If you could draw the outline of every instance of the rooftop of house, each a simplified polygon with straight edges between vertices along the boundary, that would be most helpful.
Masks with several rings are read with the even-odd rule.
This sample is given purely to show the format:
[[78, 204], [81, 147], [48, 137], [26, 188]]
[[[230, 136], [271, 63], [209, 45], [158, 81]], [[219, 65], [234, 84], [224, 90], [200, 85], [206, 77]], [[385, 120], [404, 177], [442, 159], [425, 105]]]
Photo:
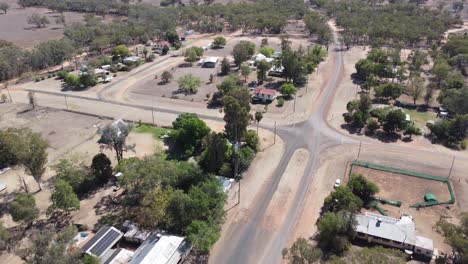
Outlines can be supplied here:
[[411, 216], [407, 215], [403, 215], [400, 219], [384, 216], [368, 212], [367, 211], [365, 215], [359, 214], [355, 216], [357, 222], [356, 231], [362, 233], [381, 238], [390, 240], [401, 243], [413, 245], [417, 244], [426, 249], [433, 249], [432, 239], [421, 237], [415, 235], [415, 224]]
[[139, 248], [134, 252], [133, 258], [130, 262], [130, 264], [165, 264], [172, 263], [176, 264], [185, 253], [188, 248], [186, 245], [185, 238], [176, 236], [168, 235], [156, 234], [151, 236], [141, 244]]
[[84, 253], [99, 257], [103, 256], [104, 254], [120, 240], [123, 235], [121, 231], [113, 227], [106, 226], [101, 228], [94, 236], [90, 238], [87, 242], [81, 249]]
[[218, 58], [216, 57], [208, 57], [204, 59], [203, 62], [204, 63], [216, 63], [218, 62]]
[[257, 94], [270, 95], [274, 95], [276, 94], [276, 90], [266, 88], [262, 87], [256, 87], [254, 93]]

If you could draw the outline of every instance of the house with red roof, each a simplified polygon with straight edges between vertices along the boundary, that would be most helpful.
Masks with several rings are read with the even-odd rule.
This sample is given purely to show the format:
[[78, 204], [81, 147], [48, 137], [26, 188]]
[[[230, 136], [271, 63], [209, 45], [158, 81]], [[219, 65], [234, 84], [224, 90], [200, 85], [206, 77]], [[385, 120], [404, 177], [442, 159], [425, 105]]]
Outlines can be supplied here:
[[261, 100], [263, 102], [269, 102], [273, 101], [276, 97], [277, 93], [276, 90], [270, 89], [263, 87], [257, 87], [254, 91], [254, 96], [257, 100]]

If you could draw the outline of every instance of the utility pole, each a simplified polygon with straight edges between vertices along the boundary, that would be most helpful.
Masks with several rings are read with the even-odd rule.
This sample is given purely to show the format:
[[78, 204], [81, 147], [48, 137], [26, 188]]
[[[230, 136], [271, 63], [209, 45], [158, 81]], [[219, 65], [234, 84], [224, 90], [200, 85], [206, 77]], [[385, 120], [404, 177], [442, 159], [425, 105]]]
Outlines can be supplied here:
[[12, 98], [9, 90], [8, 83], [6, 83], [5, 86], [7, 90], [10, 100], [10, 103], [14, 102], [12, 100]]
[[274, 127], [274, 140], [273, 144], [277, 143], [276, 142], [276, 122], [275, 120]]
[[361, 140], [360, 143], [358, 153], [356, 160], [357, 161], [359, 159], [361, 150], [362, 142]]
[[155, 123], [154, 120], [154, 108], [151, 108], [152, 117], [152, 121], [153, 127]]
[[451, 176], [452, 171], [454, 164], [455, 160], [455, 156], [453, 156], [452, 162], [449, 173], [448, 178], [452, 177]]
[[297, 111], [296, 110], [296, 101], [297, 95], [294, 95], [294, 107], [293, 112]]
[[64, 95], [65, 104], [66, 106], [66, 110], [68, 110], [68, 104], [67, 99], [67, 95]]

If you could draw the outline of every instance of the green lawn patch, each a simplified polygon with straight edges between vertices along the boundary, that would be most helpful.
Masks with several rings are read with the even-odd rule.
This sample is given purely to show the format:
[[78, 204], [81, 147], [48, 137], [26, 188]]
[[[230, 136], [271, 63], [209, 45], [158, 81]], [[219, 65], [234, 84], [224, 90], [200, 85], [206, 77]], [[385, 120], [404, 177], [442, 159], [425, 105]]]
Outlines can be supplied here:
[[437, 118], [436, 114], [434, 112], [426, 111], [428, 112], [423, 112], [415, 110], [403, 109], [405, 110], [403, 110], [405, 114], [409, 114], [412, 121], [422, 127], [424, 127], [429, 120], [434, 120], [434, 122]]
[[175, 130], [168, 128], [156, 127], [148, 125], [141, 125], [143, 126], [135, 127], [134, 130], [137, 133], [148, 133], [152, 134], [155, 139], [160, 139], [162, 135], [169, 135]]

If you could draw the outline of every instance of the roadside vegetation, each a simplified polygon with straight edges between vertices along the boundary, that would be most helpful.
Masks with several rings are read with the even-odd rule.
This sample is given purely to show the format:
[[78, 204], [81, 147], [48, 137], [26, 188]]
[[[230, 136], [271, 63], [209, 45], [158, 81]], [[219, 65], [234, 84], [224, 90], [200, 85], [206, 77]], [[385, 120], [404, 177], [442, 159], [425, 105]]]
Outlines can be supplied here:
[[[345, 121], [351, 128], [361, 133], [362, 128], [367, 135], [380, 137], [384, 140], [394, 140], [400, 137], [399, 132], [407, 136], [406, 140], [411, 140], [413, 135], [422, 135], [421, 131], [426, 125], [430, 132], [426, 136], [435, 142], [439, 142], [453, 148], [466, 148], [464, 141], [468, 127], [467, 90], [460, 62], [465, 55], [460, 47], [466, 43], [466, 36], [454, 36], [440, 49], [434, 46], [430, 51], [413, 50], [407, 60], [400, 60], [400, 54], [401, 50], [396, 48], [375, 48], [370, 51], [366, 58], [358, 61], [355, 66], [356, 72], [353, 76], [361, 89], [360, 98], [347, 103], [348, 112], [343, 115]], [[435, 111], [440, 119], [417, 125], [412, 121], [407, 119], [404, 109], [416, 110], [421, 113], [429, 111]], [[398, 100], [402, 95], [411, 98], [411, 102]], [[438, 102], [444, 110], [429, 105]], [[432, 69], [426, 70], [430, 65], [432, 63]]]

